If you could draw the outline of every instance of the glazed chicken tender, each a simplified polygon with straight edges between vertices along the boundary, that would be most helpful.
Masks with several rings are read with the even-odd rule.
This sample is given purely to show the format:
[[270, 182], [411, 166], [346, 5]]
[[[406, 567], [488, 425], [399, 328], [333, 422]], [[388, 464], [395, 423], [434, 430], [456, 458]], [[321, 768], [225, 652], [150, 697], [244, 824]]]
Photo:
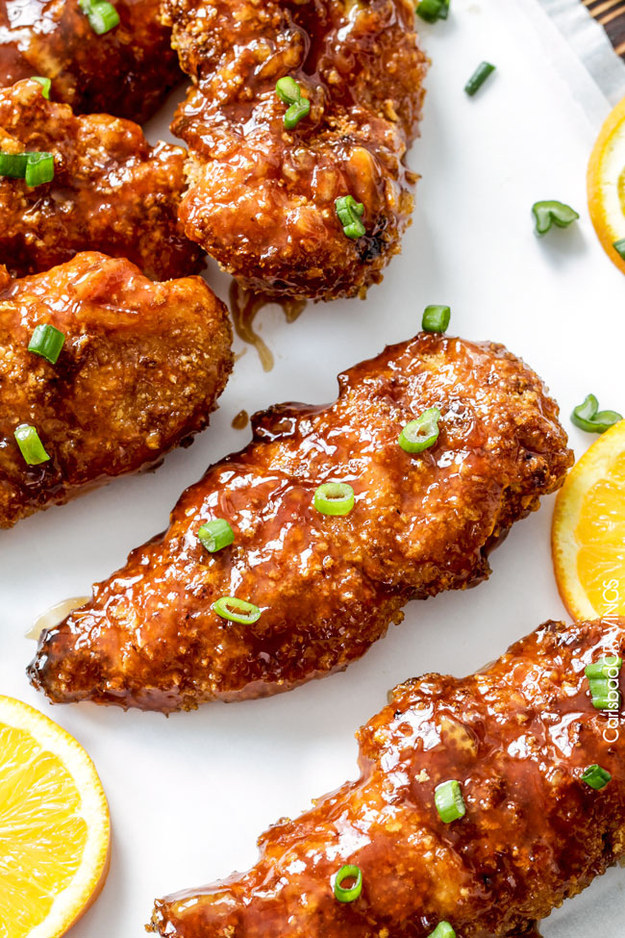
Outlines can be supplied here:
[[[253, 442], [244, 450], [213, 466], [176, 504], [168, 531], [133, 552], [123, 569], [95, 587], [92, 600], [42, 636], [30, 671], [31, 681], [57, 703], [83, 700], [166, 711], [193, 708], [210, 699], [234, 700], [272, 694], [346, 667], [402, 617], [401, 608], [407, 601], [473, 585], [489, 575], [488, 551], [516, 520], [538, 507], [540, 496], [558, 489], [572, 460], [555, 405], [538, 377], [503, 347], [424, 333], [341, 375], [339, 400], [325, 407], [286, 405], [255, 416]], [[439, 439], [422, 453], [406, 452], [397, 441], [403, 426], [434, 406], [440, 410]], [[337, 481], [353, 489], [354, 506], [343, 515], [328, 515], [315, 496], [318, 486]], [[232, 528], [234, 542], [211, 554], [198, 537], [201, 528], [220, 519]]]
[[[14, 281], [3, 270], [0, 281], [0, 528], [6, 528], [38, 509], [65, 502], [83, 488], [160, 461], [165, 452], [205, 427], [232, 368], [231, 332], [226, 309], [199, 277], [159, 284], [148, 281], [132, 263], [94, 253], [83, 253], [67, 264], [40, 275]], [[23, 455], [14, 433], [22, 426], [35, 431], [47, 459], [32, 463]], [[28, 349], [52, 326], [64, 339], [56, 361]]]
[[[315, 803], [316, 807], [296, 820], [281, 820], [259, 839], [261, 856], [255, 868], [217, 884], [171, 896], [156, 902], [151, 930], [168, 938], [302, 938], [424, 938], [455, 935], [459, 938], [519, 938], [536, 934], [533, 925], [625, 855], [625, 739], [609, 729], [608, 716], [594, 708], [584, 668], [605, 656], [625, 655], [625, 620], [572, 625], [550, 622], [516, 645], [488, 669], [461, 680], [433, 673], [394, 688], [388, 706], [359, 731], [361, 777]], [[344, 865], [357, 866], [362, 878], [362, 893], [352, 901], [338, 902], [333, 893], [335, 878]], [[441, 818], [435, 803], [436, 788], [452, 780], [458, 782], [463, 808]], [[586, 769], [594, 764], [613, 778], [601, 791], [582, 779]]]
[[[180, 213], [186, 232], [243, 284], [269, 296], [323, 299], [363, 295], [367, 286], [382, 279], [381, 271], [396, 252], [412, 211], [415, 176], [404, 166], [405, 151], [418, 132], [426, 64], [414, 31], [414, 3], [405, 0], [164, 0], [163, 9], [184, 69], [195, 83], [176, 115], [171, 129], [188, 144], [190, 187], [183, 200]], [[311, 110], [289, 130], [284, 123], [289, 106], [275, 93], [278, 80], [292, 78]], [[362, 235], [346, 236], [334, 202], [347, 196], [363, 207]]]
[[31, 187], [21, 178], [0, 178], [0, 208], [3, 223], [0, 232], [0, 264], [5, 264], [15, 277], [38, 272], [69, 260], [80, 250], [96, 250], [114, 256], [127, 257], [153, 279], [164, 280], [196, 272], [201, 266], [201, 251], [184, 236], [177, 220], [177, 207], [184, 185], [184, 150], [164, 143], [151, 147], [137, 124], [105, 115], [75, 116], [68, 106], [45, 100], [41, 84], [28, 79], [0, 92], [0, 149], [3, 153], [48, 152], [54, 156], [54, 177], [51, 182]]
[[120, 24], [100, 36], [94, 31], [78, 0], [0, 0], [0, 85], [8, 86], [19, 80], [35, 75], [52, 79], [51, 98], [72, 105], [76, 113], [105, 113], [142, 122], [152, 116], [164, 102], [167, 92], [183, 77], [178, 67], [177, 58], [170, 45], [170, 32], [158, 19], [159, 0], [115, 0], [114, 5], [120, 19]]

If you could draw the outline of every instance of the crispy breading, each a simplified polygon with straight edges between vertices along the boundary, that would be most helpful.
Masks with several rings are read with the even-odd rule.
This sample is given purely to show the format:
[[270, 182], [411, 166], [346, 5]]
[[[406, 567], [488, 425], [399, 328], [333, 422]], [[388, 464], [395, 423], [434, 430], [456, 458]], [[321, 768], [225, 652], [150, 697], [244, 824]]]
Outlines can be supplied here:
[[[165, 711], [191, 708], [213, 699], [233, 700], [276, 693], [346, 667], [401, 618], [401, 607], [410, 599], [471, 586], [489, 575], [487, 553], [516, 520], [538, 507], [539, 497], [559, 488], [573, 459], [554, 404], [537, 375], [502, 347], [424, 333], [341, 375], [339, 400], [325, 408], [286, 404], [254, 417], [254, 440], [247, 448], [210, 468], [201, 481], [185, 492], [172, 513], [170, 530], [133, 552], [123, 570], [95, 587], [93, 599], [43, 636], [29, 677], [55, 701], [91, 700]], [[398, 435], [407, 422], [434, 405], [441, 410], [440, 435], [434, 446], [419, 454], [406, 453], [398, 444]], [[318, 512], [312, 504], [316, 487], [333, 479], [352, 485], [356, 504], [350, 514], [337, 518]], [[200, 526], [216, 518], [226, 518], [234, 532], [234, 545], [209, 555], [197, 538]], [[234, 596], [260, 607], [260, 619], [243, 625], [220, 617], [212, 605], [221, 596]]]
[[51, 98], [72, 105], [76, 113], [105, 113], [142, 122], [152, 116], [163, 103], [167, 93], [183, 77], [170, 43], [170, 32], [158, 19], [159, 0], [115, 0], [114, 5], [120, 18], [119, 26], [100, 36], [93, 30], [78, 0], [0, 0], [0, 86], [8, 86], [19, 80], [35, 75], [52, 79]]
[[105, 115], [75, 116], [69, 106], [45, 100], [40, 83], [28, 80], [0, 91], [0, 149], [4, 152], [42, 151], [54, 154], [54, 179], [49, 183], [30, 188], [22, 179], [0, 178], [0, 210], [3, 222], [0, 231], [0, 264], [5, 264], [15, 277], [42, 271], [71, 259], [78, 251], [95, 250], [111, 255], [127, 257], [153, 279], [164, 280], [195, 272], [201, 267], [201, 251], [185, 237], [177, 218], [178, 203], [184, 186], [184, 149], [164, 143], [151, 147], [137, 124]]
[[[161, 461], [163, 454], [205, 427], [232, 368], [231, 331], [226, 309], [199, 276], [160, 284], [147, 280], [131, 262], [88, 252], [46, 273], [12, 282], [5, 270], [0, 279], [0, 528], [8, 527], [36, 510], [66, 501], [83, 488]], [[27, 349], [36, 326], [51, 324], [66, 337], [56, 365]], [[20, 424], [34, 426], [50, 459], [38, 465], [26, 465], [13, 434]]]
[[[216, 884], [157, 900], [150, 930], [168, 938], [259, 938], [267, 935], [300, 938], [428, 938], [442, 921], [450, 924], [459, 938], [517, 938], [537, 934], [532, 926], [625, 855], [625, 741], [621, 732], [607, 731], [607, 717], [593, 708], [583, 668], [606, 653], [625, 655], [625, 620], [566, 625], [551, 621], [517, 644], [486, 670], [462, 679], [432, 673], [394, 688], [388, 706], [359, 731], [361, 777], [315, 803], [315, 807], [297, 819], [280, 821], [259, 838], [260, 858], [255, 868]], [[434, 803], [435, 787], [448, 780], [458, 780], [467, 814], [451, 823], [442, 822]], [[360, 867], [363, 883], [361, 896], [352, 902], [340, 903], [333, 895], [334, 876], [346, 864]], [[598, 792], [581, 780], [585, 769], [596, 763], [614, 776], [607, 787]]]
[[[189, 145], [189, 190], [182, 201], [181, 216], [186, 232], [240, 282], [269, 296], [322, 299], [363, 294], [367, 286], [382, 279], [381, 271], [400, 248], [400, 238], [411, 218], [415, 177], [404, 165], [405, 151], [416, 135], [421, 111], [426, 61], [414, 31], [414, 4], [409, 0], [212, 0], [164, 0], [163, 9], [184, 69], [195, 83], [176, 115], [171, 129]], [[276, 94], [276, 81], [286, 75], [296, 79], [311, 105], [310, 114], [289, 132], [283, 127], [287, 107]], [[365, 236], [352, 240], [345, 235], [335, 208], [335, 200], [348, 194], [364, 205]]]

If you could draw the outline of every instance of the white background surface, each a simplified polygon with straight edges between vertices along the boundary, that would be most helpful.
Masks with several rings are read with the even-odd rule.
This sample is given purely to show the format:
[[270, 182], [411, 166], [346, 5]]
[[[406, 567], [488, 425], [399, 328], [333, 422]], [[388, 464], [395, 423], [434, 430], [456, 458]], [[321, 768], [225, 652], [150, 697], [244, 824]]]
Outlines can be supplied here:
[[[380, 287], [372, 288], [368, 300], [309, 307], [296, 323], [287, 327], [278, 309], [265, 310], [258, 325], [277, 359], [273, 372], [264, 374], [251, 347], [241, 357], [210, 428], [188, 449], [172, 453], [158, 472], [118, 481], [69, 505], [42, 513], [0, 534], [0, 692], [28, 701], [51, 715], [83, 743], [95, 761], [110, 800], [114, 837], [111, 871], [101, 898], [72, 932], [72, 938], [137, 938], [150, 917], [153, 897], [223, 877], [255, 862], [255, 837], [277, 818], [305, 810], [311, 800], [356, 775], [354, 729], [384, 705], [387, 690], [399, 681], [432, 669], [463, 675], [496, 656], [547, 618], [565, 616], [553, 582], [549, 546], [551, 498], [540, 512], [516, 526], [492, 559], [493, 578], [474, 590], [410, 604], [404, 622], [346, 672], [271, 700], [207, 706], [195, 713], [165, 717], [86, 705], [52, 707], [28, 685], [24, 672], [35, 646], [23, 636], [38, 613], [61, 599], [83, 593], [122, 564], [129, 550], [166, 526], [169, 511], [185, 486], [197, 480], [209, 463], [246, 444], [250, 433], [232, 430], [231, 419], [242, 407], [251, 412], [281, 400], [328, 401], [334, 397], [336, 372], [419, 330], [422, 308], [429, 303], [449, 303], [453, 309], [451, 331], [467, 338], [501, 340], [541, 374], [559, 401], [578, 456], [592, 440], [569, 424], [568, 413], [592, 390], [603, 407], [624, 410], [625, 279], [607, 260], [595, 239], [586, 211], [585, 169], [590, 147], [608, 106], [558, 45], [543, 44], [513, 2], [454, 0], [450, 21], [422, 29], [423, 40], [432, 59], [422, 136], [409, 161], [422, 174], [414, 223]], [[543, 927], [545, 938], [621, 938], [625, 871], [615, 870], [552, 916]], [[529, 209], [535, 200], [553, 198], [573, 204], [583, 216], [577, 227], [536, 240]], [[463, 94], [464, 81], [483, 58], [497, 63], [498, 72], [472, 101]], [[228, 281], [211, 267], [208, 277], [225, 298]], [[552, 65], [566, 63], [568, 86]], [[165, 134], [165, 119], [150, 127]]]

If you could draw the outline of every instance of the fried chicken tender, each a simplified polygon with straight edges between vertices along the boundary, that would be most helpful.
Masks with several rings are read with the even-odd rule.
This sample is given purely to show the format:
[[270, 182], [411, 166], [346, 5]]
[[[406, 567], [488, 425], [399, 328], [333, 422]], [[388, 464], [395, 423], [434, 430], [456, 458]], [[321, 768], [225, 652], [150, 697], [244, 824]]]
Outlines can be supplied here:
[[[383, 268], [400, 249], [400, 238], [410, 221], [416, 177], [404, 164], [405, 151], [416, 135], [421, 111], [426, 61], [414, 31], [414, 3], [407, 0], [164, 0], [163, 7], [183, 69], [195, 82], [171, 127], [189, 145], [189, 190], [183, 198], [180, 215], [187, 233], [243, 284], [268, 296], [325, 299], [363, 295], [368, 285], [381, 281]], [[290, 132], [283, 126], [287, 107], [276, 94], [276, 82], [287, 75], [296, 80], [311, 110]], [[335, 199], [350, 195], [364, 206], [365, 235], [354, 240], [345, 235], [335, 207]]]
[[77, 0], [0, 0], [0, 86], [8, 86], [19, 80], [35, 75], [52, 79], [51, 98], [72, 105], [76, 113], [102, 112], [141, 122], [152, 116], [163, 103], [166, 95], [182, 77], [175, 54], [170, 45], [170, 31], [160, 23], [158, 16], [159, 0], [115, 0], [114, 5], [120, 18], [120, 24], [103, 35], [96, 34]]
[[[84, 488], [161, 461], [163, 454], [204, 428], [232, 369], [231, 331], [226, 309], [200, 277], [160, 283], [151, 283], [127, 260], [109, 258], [97, 253], [82, 253], [70, 262], [46, 273], [12, 282], [5, 269], [0, 276], [0, 529], [40, 509], [65, 502]], [[36, 326], [47, 324], [62, 332], [66, 339], [56, 365], [27, 349]], [[49, 460], [37, 465], [27, 465], [13, 433], [22, 424], [35, 427]]]
[[[260, 858], [255, 868], [214, 885], [157, 900], [151, 930], [168, 938], [259, 938], [274, 934], [286, 938], [427, 938], [442, 921], [450, 924], [459, 938], [508, 938], [529, 935], [533, 924], [587, 885], [625, 854], [625, 742], [618, 732], [606, 733], [606, 715], [594, 710], [583, 668], [606, 654], [625, 654], [625, 620], [566, 625], [550, 621], [513, 647], [492, 666], [464, 679], [431, 673], [394, 688], [388, 706], [359, 731], [361, 777], [315, 803], [316, 807], [295, 820], [282, 820], [259, 838]], [[467, 814], [451, 823], [442, 822], [434, 803], [435, 788], [448, 780], [458, 780]], [[341, 903], [333, 895], [334, 876], [346, 864], [361, 868], [362, 895], [353, 902]], [[614, 776], [607, 787], [598, 792], [581, 780], [585, 769], [596, 763]]]
[[[502, 347], [423, 333], [340, 375], [338, 401], [324, 408], [285, 404], [253, 418], [254, 439], [247, 448], [215, 465], [177, 502], [169, 530], [132, 553], [123, 569], [95, 587], [92, 600], [41, 636], [36, 658], [29, 670], [31, 681], [57, 703], [83, 700], [165, 711], [194, 708], [204, 701], [241, 699], [276, 693], [344, 668], [402, 618], [400, 609], [408, 600], [473, 585], [489, 575], [487, 552], [515, 521], [538, 507], [540, 496], [558, 489], [572, 460], [556, 407], [538, 377]], [[397, 443], [403, 426], [431, 406], [441, 410], [438, 442], [420, 454], [406, 453]], [[356, 506], [345, 516], [323, 515], [312, 503], [318, 485], [336, 480], [353, 486]], [[234, 544], [210, 555], [197, 537], [200, 527], [214, 519], [226, 519], [234, 532]], [[259, 621], [242, 623], [221, 618], [212, 604], [228, 595], [258, 606]]]
[[110, 255], [127, 257], [153, 279], [164, 280], [196, 272], [201, 265], [201, 251], [184, 236], [177, 219], [177, 207], [184, 184], [184, 152], [182, 148], [162, 143], [150, 147], [138, 124], [105, 115], [74, 116], [70, 107], [45, 100], [41, 84], [28, 79], [0, 92], [0, 149], [4, 152], [42, 151], [54, 154], [54, 180], [31, 188], [22, 179], [0, 178], [0, 207], [3, 223], [0, 232], [0, 264], [5, 264], [15, 277], [38, 272], [69, 260], [80, 250], [97, 250]]

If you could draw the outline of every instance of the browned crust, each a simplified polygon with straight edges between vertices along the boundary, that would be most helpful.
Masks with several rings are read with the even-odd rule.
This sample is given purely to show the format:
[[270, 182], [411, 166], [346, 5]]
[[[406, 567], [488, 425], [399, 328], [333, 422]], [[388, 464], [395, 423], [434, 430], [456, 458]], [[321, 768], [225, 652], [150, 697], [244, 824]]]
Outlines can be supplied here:
[[[195, 82], [171, 127], [189, 145], [189, 187], [179, 213], [187, 233], [245, 286], [269, 296], [321, 299], [363, 295], [369, 285], [381, 281], [383, 269], [395, 252], [412, 213], [415, 176], [404, 166], [405, 151], [416, 135], [421, 112], [426, 61], [414, 31], [414, 7], [411, 0], [188, 0], [165, 0], [163, 6], [183, 68]], [[285, 106], [276, 95], [276, 81], [288, 74], [297, 80], [311, 103], [310, 115], [291, 132], [284, 129]], [[350, 194], [364, 204], [366, 235], [354, 241], [344, 235], [334, 205], [336, 198]]]
[[[514, 521], [538, 507], [539, 497], [559, 487], [572, 460], [554, 402], [533, 371], [501, 347], [423, 333], [342, 374], [338, 400], [325, 408], [286, 404], [254, 417], [254, 441], [242, 452], [220, 462], [182, 496], [172, 514], [168, 531], [132, 553], [124, 569], [95, 587], [93, 600], [43, 636], [29, 677], [55, 701], [91, 700], [165, 711], [191, 708], [211, 699], [233, 700], [275, 693], [346, 667], [382, 636], [408, 600], [473, 585], [488, 576], [487, 552]], [[403, 425], [431, 405], [441, 409], [441, 436], [434, 447], [419, 455], [406, 454], [396, 442]], [[349, 482], [356, 492], [356, 506], [349, 516], [331, 518], [313, 509], [313, 494], [318, 484], [335, 479]], [[227, 518], [236, 535], [233, 547], [208, 555], [196, 536], [201, 524], [218, 517]], [[254, 626], [222, 620], [211, 607], [224, 594], [254, 602], [262, 611]]]
[[[6, 273], [0, 287], [0, 527], [8, 527], [36, 510], [64, 502], [86, 488], [159, 461], [165, 452], [205, 427], [232, 368], [231, 329], [225, 307], [199, 277], [154, 284], [127, 261], [84, 252], [69, 263], [42, 274], [12, 282]], [[65, 345], [55, 366], [27, 349], [34, 327], [48, 323], [66, 335]], [[14, 439], [15, 428], [22, 423], [34, 425], [51, 460], [38, 466], [27, 466]]]
[[[281, 820], [259, 838], [260, 860], [250, 871], [200, 889], [190, 890], [156, 901], [150, 930], [168, 938], [257, 938], [269, 934], [299, 938], [427, 938], [441, 921], [449, 921], [459, 938], [518, 938], [537, 934], [533, 925], [625, 855], [625, 742], [621, 731], [609, 730], [608, 715], [593, 708], [583, 667], [605, 654], [625, 656], [625, 620], [571, 625], [549, 622], [512, 648], [488, 669], [462, 680], [433, 673], [394, 688], [389, 705], [359, 731], [361, 777], [316, 802], [314, 808], [295, 820]], [[434, 787], [450, 778], [461, 782], [466, 817], [447, 825], [440, 820], [434, 805]], [[335, 901], [332, 890], [333, 877], [344, 864], [356, 864], [363, 873], [363, 895], [350, 905]], [[608, 787], [597, 792], [580, 780], [585, 767], [597, 763], [614, 777]]]

